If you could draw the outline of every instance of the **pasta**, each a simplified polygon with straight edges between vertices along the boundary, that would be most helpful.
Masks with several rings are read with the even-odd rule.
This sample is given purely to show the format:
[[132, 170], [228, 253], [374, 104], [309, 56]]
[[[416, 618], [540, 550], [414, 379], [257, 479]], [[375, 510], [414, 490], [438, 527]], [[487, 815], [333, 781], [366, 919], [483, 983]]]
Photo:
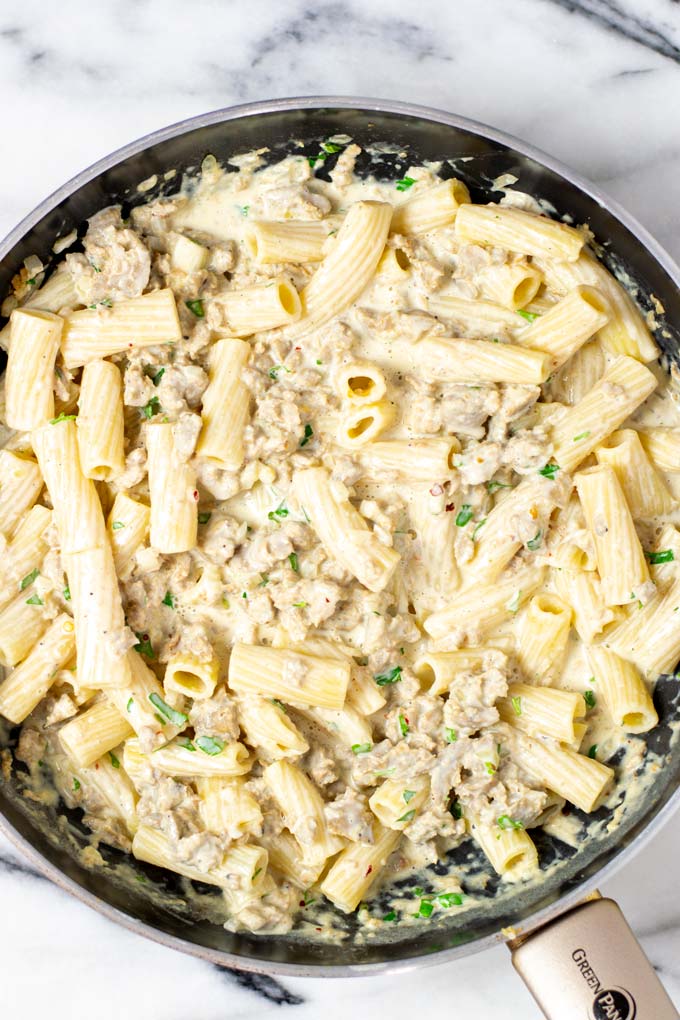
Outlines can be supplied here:
[[587, 232], [512, 205], [473, 203], [463, 180], [440, 180], [433, 165], [407, 168], [397, 184], [352, 172], [360, 149], [340, 135], [322, 142], [321, 157], [297, 151], [278, 164], [264, 151], [222, 169], [211, 156], [170, 200], [133, 207], [126, 223], [116, 207], [94, 215], [81, 245], [29, 288], [18, 273], [0, 342], [10, 352], [0, 413], [0, 715], [12, 731], [7, 764], [31, 793], [59, 803], [81, 813], [93, 840], [132, 855], [136, 870], [159, 866], [184, 878], [179, 895], [191, 895], [191, 881], [215, 886], [209, 905], [201, 887], [191, 910], [216, 918], [219, 901], [227, 928], [269, 935], [300, 925], [331, 932], [337, 912], [354, 912], [372, 931], [479, 904], [482, 889], [537, 881], [542, 868], [562, 866], [544, 853], [545, 841], [570, 829], [584, 840], [581, 812], [596, 812], [587, 833], [610, 834], [627, 811], [627, 786], [658, 766], [653, 736], [645, 753], [639, 737], [657, 726], [653, 684], [680, 659], [680, 533], [677, 526], [680, 414], [653, 360], [657, 347], [634, 300], [587, 250]]

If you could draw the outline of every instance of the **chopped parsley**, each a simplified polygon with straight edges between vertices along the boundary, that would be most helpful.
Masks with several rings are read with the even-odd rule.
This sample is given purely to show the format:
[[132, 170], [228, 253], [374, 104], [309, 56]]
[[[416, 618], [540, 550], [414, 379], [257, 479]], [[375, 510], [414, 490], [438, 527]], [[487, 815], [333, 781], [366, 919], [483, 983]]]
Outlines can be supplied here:
[[540, 469], [538, 473], [543, 476], [550, 479], [554, 479], [556, 474], [560, 469], [559, 465], [552, 463], [547, 463], [544, 467]]
[[448, 743], [452, 743], [456, 742], [458, 738], [456, 729], [448, 728], [446, 730], [446, 739]]
[[487, 491], [491, 494], [493, 494], [499, 490], [512, 487], [511, 485], [497, 481], [493, 480], [486, 483]]
[[73, 790], [76, 792], [80, 790], [81, 788], [81, 784], [79, 780], [75, 777], [73, 777]]
[[521, 698], [520, 696], [512, 696], [511, 701], [512, 705], [515, 715], [520, 716], [522, 715]]
[[373, 676], [377, 686], [384, 686], [393, 684], [401, 680], [402, 666], [395, 666], [390, 670]]
[[126, 707], [127, 712], [129, 713], [134, 703], [134, 699], [131, 696], [128, 700]]
[[111, 763], [114, 768], [119, 769], [120, 767], [120, 762], [118, 758], [113, 751], [109, 751], [109, 756]]
[[303, 447], [308, 443], [312, 437], [314, 433], [311, 424], [307, 423], [304, 427], [304, 434], [299, 443], [299, 447]]
[[396, 911], [392, 910], [383, 916], [382, 920], [388, 922], [397, 921], [397, 916]]
[[212, 513], [208, 511], [204, 512], [200, 512], [198, 515], [198, 524], [205, 524], [209, 522], [211, 518]]
[[404, 737], [408, 734], [409, 730], [409, 726], [403, 714], [399, 712], [398, 718], [399, 728], [401, 733]]
[[399, 822], [408, 822], [412, 821], [415, 816], [415, 809], [412, 809], [408, 811], [395, 821]]
[[152, 377], [152, 380], [155, 386], [158, 386], [165, 372], [165, 367], [161, 367]]
[[416, 794], [416, 791], [408, 790], [403, 790], [403, 801], [407, 804], [411, 801]]
[[68, 415], [62, 412], [56, 417], [50, 420], [49, 424], [54, 425], [66, 421], [74, 421], [77, 416], [75, 415]]
[[337, 143], [331, 142], [325, 142], [321, 144], [321, 148], [325, 153], [330, 154], [336, 153], [342, 150], [343, 146]]
[[527, 542], [527, 547], [530, 551], [534, 551], [538, 549], [542, 542], [542, 529], [538, 528], [536, 535], [532, 539]]
[[596, 704], [596, 697], [594, 691], [586, 690], [583, 694], [584, 701], [588, 709], [593, 709]]
[[155, 659], [155, 654], [149, 638], [149, 634], [135, 632], [139, 642], [133, 646], [134, 650], [138, 651], [150, 659]]
[[387, 777], [392, 775], [396, 771], [396, 767], [391, 767], [380, 770], [375, 770], [374, 775], [377, 777]]
[[262, 574], [261, 577], [262, 578], [258, 585], [258, 587], [266, 587], [269, 582], [269, 576], [266, 574]]
[[172, 609], [175, 609], [174, 599], [170, 591], [167, 591], [163, 599], [162, 598], [162, 603]]
[[454, 819], [459, 820], [462, 818], [462, 807], [460, 801], [456, 800], [451, 803], [449, 810]]
[[198, 299], [190, 300], [185, 301], [187, 308], [198, 318], [202, 318], [205, 316], [205, 312], [202, 300]]
[[471, 505], [467, 504], [463, 504], [460, 509], [456, 517], [455, 522], [456, 526], [461, 527], [465, 526], [472, 518], [473, 512]]
[[26, 604], [31, 605], [36, 605], [43, 606], [44, 602], [36, 593], [26, 600]]
[[576, 442], [588, 438], [591, 434], [591, 430], [587, 430], [581, 433], [580, 433], [573, 437], [573, 441]]
[[372, 744], [367, 742], [368, 743], [359, 743], [351, 745], [351, 750], [355, 755], [367, 753], [372, 750]]
[[673, 550], [668, 549], [663, 551], [653, 552], [645, 552], [645, 556], [650, 564], [654, 565], [674, 561], [675, 559]]
[[38, 577], [40, 572], [38, 568], [35, 568], [21, 580], [20, 585], [20, 591], [22, 591], [34, 582], [37, 577]]
[[193, 742], [188, 738], [183, 738], [178, 741], [179, 746], [191, 752], [195, 752], [196, 748]]
[[269, 512], [267, 516], [270, 521], [275, 521], [278, 519], [285, 518], [289, 516], [289, 510], [282, 504], [274, 510]]
[[516, 614], [520, 606], [522, 591], [518, 590], [508, 602], [506, 603], [505, 608], [511, 613]]
[[160, 411], [160, 402], [158, 397], [153, 396], [142, 409], [142, 413], [145, 418], [150, 419]]
[[517, 314], [521, 316], [529, 322], [533, 322], [539, 317], [540, 317], [538, 313], [534, 313], [521, 309], [523, 310], [517, 310]]
[[195, 739], [195, 742], [199, 749], [205, 753], [211, 756], [217, 755], [223, 751], [225, 746], [224, 741], [217, 737], [204, 736], [200, 736]]
[[303, 600], [292, 604], [294, 608], [304, 608], [309, 604], [305, 601]]
[[494, 763], [490, 761], [483, 762], [486, 770], [489, 775], [493, 775], [497, 771], [497, 767]]
[[116, 531], [121, 529], [125, 527], [124, 523], [120, 521], [113, 521], [112, 524], [112, 530]]
[[415, 179], [414, 179], [407, 176], [403, 178], [398, 180], [395, 185], [397, 191], [403, 192], [409, 189], [416, 183]]
[[294, 572], [299, 573], [299, 564], [297, 554], [294, 552], [288, 556], [288, 558], [291, 568]]
[[459, 893], [454, 892], [450, 893], [442, 893], [437, 895], [436, 898], [438, 904], [445, 908], [449, 908], [453, 906], [460, 906], [463, 902], [463, 896]]
[[598, 748], [598, 744], [592, 744], [588, 751], [587, 756], [592, 759], [596, 759], [597, 752]]
[[520, 830], [524, 828], [524, 823], [520, 820], [514, 819], [505, 814], [498, 817], [497, 824], [502, 830]]
[[86, 307], [91, 310], [96, 310], [98, 306], [109, 308], [111, 308], [113, 303], [111, 299], [107, 297], [91, 304]]
[[63, 590], [63, 596], [66, 601], [70, 601], [71, 600], [71, 596], [70, 587], [67, 585]]
[[274, 698], [270, 699], [272, 704], [285, 714], [287, 714], [287, 710], [285, 704], [281, 700]]
[[174, 709], [156, 692], [153, 692], [148, 695], [148, 699], [164, 719], [179, 727], [186, 725], [188, 721], [187, 715]]
[[418, 912], [413, 915], [415, 918], [420, 917], [429, 918], [433, 912], [434, 906], [431, 900], [421, 899]]
[[242, 215], [247, 218], [249, 211], [250, 207], [249, 205], [239, 206]]
[[484, 518], [478, 522], [473, 530], [472, 535], [472, 541], [475, 541], [480, 530], [486, 522], [486, 518]]
[[291, 370], [284, 365], [280, 364], [274, 366], [269, 370], [268, 374], [270, 378], [276, 381], [278, 376], [278, 373], [282, 370], [291, 375]]

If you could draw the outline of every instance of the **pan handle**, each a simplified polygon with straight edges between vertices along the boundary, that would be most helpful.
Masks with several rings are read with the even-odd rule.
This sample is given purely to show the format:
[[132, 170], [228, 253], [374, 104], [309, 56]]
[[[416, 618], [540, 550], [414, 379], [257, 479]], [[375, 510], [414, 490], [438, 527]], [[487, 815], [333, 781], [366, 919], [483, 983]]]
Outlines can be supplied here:
[[678, 1020], [678, 1014], [617, 904], [612, 900], [596, 896], [528, 936], [510, 942], [513, 963], [548, 1020], [575, 1020], [581, 1018], [594, 1020]]

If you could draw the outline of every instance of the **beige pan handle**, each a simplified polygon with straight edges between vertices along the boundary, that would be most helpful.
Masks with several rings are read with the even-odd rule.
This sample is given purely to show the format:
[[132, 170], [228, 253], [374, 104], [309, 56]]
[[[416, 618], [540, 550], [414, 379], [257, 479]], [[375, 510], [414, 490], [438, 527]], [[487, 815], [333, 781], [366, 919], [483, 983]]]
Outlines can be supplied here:
[[598, 898], [582, 904], [525, 938], [510, 943], [514, 965], [549, 1020], [677, 1020], [679, 1015], [614, 900]]

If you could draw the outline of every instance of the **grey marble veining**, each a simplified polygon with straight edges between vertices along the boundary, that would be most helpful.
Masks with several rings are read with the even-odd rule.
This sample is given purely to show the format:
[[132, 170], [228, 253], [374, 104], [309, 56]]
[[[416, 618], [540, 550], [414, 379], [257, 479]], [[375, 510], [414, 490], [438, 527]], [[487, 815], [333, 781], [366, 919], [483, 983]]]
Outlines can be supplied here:
[[[443, 5], [435, 0], [319, 0], [313, 5], [302, 0], [195, 0], [190, 5], [173, 0], [68, 0], [35, 8], [0, 0], [0, 94], [2, 101], [0, 184], [0, 233], [4, 233], [50, 191], [95, 159], [147, 131], [208, 109], [270, 97], [324, 93], [375, 96], [429, 104], [487, 122], [525, 138], [597, 181], [641, 220], [680, 260], [680, 5], [677, 0], [491, 0]], [[341, 983], [239, 975], [175, 953], [114, 926], [49, 883], [0, 838], [2, 1001], [6, 1015], [23, 1020], [46, 1014], [53, 1020], [107, 1020], [139, 1013], [152, 1020], [249, 1020], [283, 1013], [302, 1020], [376, 1014], [402, 1020], [427, 1010], [482, 1020], [538, 1020], [538, 1010], [514, 975], [505, 948], [425, 971]], [[680, 1005], [680, 884], [674, 871], [680, 847], [680, 815], [602, 889], [618, 899], [675, 1001]]]

